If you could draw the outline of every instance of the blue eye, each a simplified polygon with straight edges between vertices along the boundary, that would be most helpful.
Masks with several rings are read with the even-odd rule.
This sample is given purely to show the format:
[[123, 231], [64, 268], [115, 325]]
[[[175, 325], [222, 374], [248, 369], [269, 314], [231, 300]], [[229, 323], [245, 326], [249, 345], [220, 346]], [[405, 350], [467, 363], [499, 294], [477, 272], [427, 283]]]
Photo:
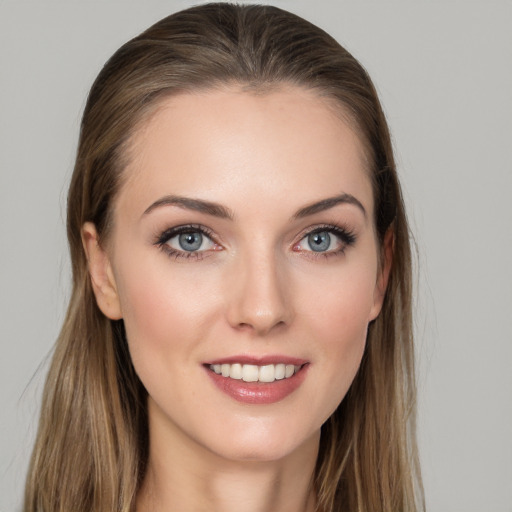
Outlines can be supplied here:
[[308, 235], [307, 242], [311, 250], [315, 252], [323, 252], [329, 250], [331, 247], [331, 236], [326, 230], [321, 232], [316, 232]]
[[205, 234], [200, 231], [191, 231], [184, 231], [174, 234], [172, 232], [165, 242], [165, 245], [176, 251], [181, 251], [190, 253], [195, 252], [200, 252], [212, 249], [215, 245], [213, 241]]
[[203, 257], [203, 253], [215, 250], [219, 250], [222, 248], [213, 241], [209, 230], [202, 226], [186, 225], [169, 229], [164, 232], [157, 238], [156, 243], [163, 250], [168, 254], [176, 258], [183, 257]]
[[298, 252], [308, 253], [312, 256], [315, 254], [319, 255], [332, 256], [344, 253], [347, 248], [355, 243], [356, 237], [354, 233], [347, 229], [336, 226], [325, 225], [316, 228], [305, 234], [301, 240], [294, 246], [294, 250]]
[[200, 249], [203, 242], [203, 235], [198, 232], [191, 232], [189, 233], [184, 233], [177, 236], [179, 245], [182, 250], [187, 251], [196, 251]]

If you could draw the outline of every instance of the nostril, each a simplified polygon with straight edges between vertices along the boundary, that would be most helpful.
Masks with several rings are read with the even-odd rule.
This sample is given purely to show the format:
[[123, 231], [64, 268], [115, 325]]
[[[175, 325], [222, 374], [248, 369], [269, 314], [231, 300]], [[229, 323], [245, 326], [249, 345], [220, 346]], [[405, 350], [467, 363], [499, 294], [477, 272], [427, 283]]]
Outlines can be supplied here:
[[261, 336], [267, 335], [268, 333], [273, 332], [277, 329], [281, 329], [286, 326], [286, 321], [280, 320], [276, 322], [271, 321], [266, 323], [256, 321], [251, 323], [244, 322], [238, 325], [239, 330], [246, 331], [251, 331]]

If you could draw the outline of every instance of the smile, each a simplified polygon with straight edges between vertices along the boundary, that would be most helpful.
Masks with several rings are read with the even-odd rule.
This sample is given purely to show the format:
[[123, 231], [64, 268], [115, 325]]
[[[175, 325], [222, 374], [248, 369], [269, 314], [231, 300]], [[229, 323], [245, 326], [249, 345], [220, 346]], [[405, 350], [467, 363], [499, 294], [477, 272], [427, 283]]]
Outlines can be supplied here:
[[203, 365], [209, 377], [215, 386], [225, 394], [237, 401], [253, 405], [271, 404], [283, 400], [297, 390], [305, 380], [310, 368], [310, 362], [305, 360], [291, 357], [274, 355], [265, 357], [233, 356], [222, 360], [210, 361]]
[[226, 378], [241, 380], [245, 382], [250, 382], [271, 383], [277, 380], [283, 380], [291, 377], [300, 370], [301, 365], [285, 364], [269, 364], [260, 366], [252, 364], [243, 364], [239, 363], [229, 364], [226, 363], [222, 364], [212, 364], [208, 367], [218, 375], [221, 375]]

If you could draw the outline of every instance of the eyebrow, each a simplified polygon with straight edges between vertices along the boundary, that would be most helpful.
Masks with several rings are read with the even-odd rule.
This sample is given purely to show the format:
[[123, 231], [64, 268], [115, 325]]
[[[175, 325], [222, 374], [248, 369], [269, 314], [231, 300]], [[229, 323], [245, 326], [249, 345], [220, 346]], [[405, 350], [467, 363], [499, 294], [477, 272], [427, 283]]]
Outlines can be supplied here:
[[311, 204], [297, 211], [293, 217], [297, 219], [303, 218], [329, 209], [341, 204], [350, 204], [355, 206], [361, 210], [365, 218], [367, 217], [367, 213], [361, 202], [351, 194], [343, 193], [343, 194], [329, 198], [327, 198]]
[[184, 197], [182, 196], [168, 195], [159, 199], [153, 203], [145, 210], [143, 215], [148, 214], [155, 209], [164, 206], [176, 206], [185, 209], [192, 210], [225, 219], [233, 219], [234, 215], [229, 209], [219, 204], [203, 200]]
[[[159, 199], [153, 203], [144, 211], [143, 215], [147, 215], [152, 211], [157, 208], [165, 206], [176, 206], [185, 209], [196, 211], [224, 219], [234, 220], [234, 216], [233, 212], [225, 206], [209, 201], [173, 195], [168, 195]], [[350, 194], [345, 193], [329, 198], [327, 198], [311, 204], [300, 209], [294, 214], [292, 218], [299, 219], [327, 210], [341, 204], [350, 204], [358, 207], [366, 218], [367, 214], [365, 208], [359, 200]]]

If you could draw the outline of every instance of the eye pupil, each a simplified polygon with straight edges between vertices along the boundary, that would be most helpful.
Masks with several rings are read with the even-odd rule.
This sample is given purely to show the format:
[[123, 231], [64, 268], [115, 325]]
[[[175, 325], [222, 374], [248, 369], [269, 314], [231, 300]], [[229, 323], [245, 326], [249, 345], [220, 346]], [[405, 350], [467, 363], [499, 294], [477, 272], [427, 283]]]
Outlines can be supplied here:
[[329, 233], [325, 231], [321, 232], [313, 233], [308, 236], [308, 243], [310, 247], [313, 251], [318, 252], [326, 251], [330, 246], [331, 238]]
[[190, 232], [186, 233], [179, 234], [179, 244], [181, 248], [185, 251], [195, 251], [199, 249], [202, 245], [203, 237], [201, 233], [197, 232]]

